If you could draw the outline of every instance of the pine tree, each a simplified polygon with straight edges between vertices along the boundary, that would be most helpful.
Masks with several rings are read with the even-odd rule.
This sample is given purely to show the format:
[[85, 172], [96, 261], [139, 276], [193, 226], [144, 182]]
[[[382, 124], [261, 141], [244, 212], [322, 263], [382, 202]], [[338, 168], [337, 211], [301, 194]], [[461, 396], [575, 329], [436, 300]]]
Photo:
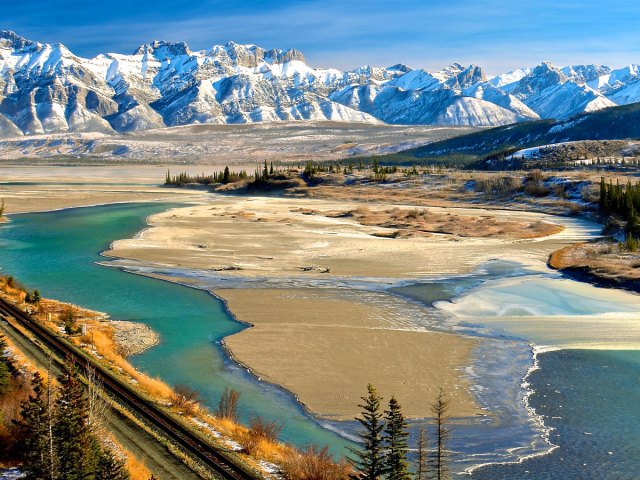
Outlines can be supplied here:
[[0, 333], [0, 398], [8, 391], [10, 385], [11, 379], [11, 370], [9, 360], [4, 356], [4, 352], [7, 346], [4, 336]]
[[432, 454], [431, 463], [435, 480], [443, 480], [448, 478], [448, 453], [446, 448], [448, 440], [450, 436], [450, 429], [448, 425], [448, 407], [449, 403], [446, 399], [442, 388], [436, 400], [432, 406], [432, 411], [434, 415], [436, 425], [435, 438], [436, 442], [434, 450]]
[[407, 437], [408, 439], [407, 423], [402, 413], [400, 405], [396, 398], [392, 396], [389, 402], [389, 408], [385, 413], [385, 417], [386, 425], [384, 431], [384, 439], [386, 448], [385, 461], [384, 459], [386, 476], [390, 480], [406, 480], [409, 478], [407, 456], [408, 450]]
[[95, 480], [129, 480], [130, 476], [126, 468], [126, 463], [122, 460], [116, 458], [110, 450], [104, 449], [100, 454], [98, 459]]
[[54, 431], [60, 463], [60, 476], [66, 480], [76, 480], [94, 478], [100, 452], [100, 448], [95, 438], [92, 434], [89, 424], [89, 413], [88, 402], [74, 364], [73, 362], [67, 362], [63, 372], [58, 379], [60, 384], [60, 393], [56, 401], [57, 419]]
[[26, 480], [54, 479], [58, 478], [56, 461], [58, 457], [52, 436], [53, 414], [49, 399], [52, 394], [51, 390], [45, 387], [43, 380], [38, 372], [33, 376], [32, 385], [34, 393], [21, 405], [20, 420], [16, 423], [19, 439], [16, 449], [23, 462], [22, 471], [25, 475]]
[[429, 460], [429, 446], [426, 432], [424, 428], [421, 428], [417, 446], [417, 466], [415, 480], [426, 480], [430, 477]]
[[354, 480], [379, 480], [384, 473], [384, 458], [382, 448], [382, 442], [381, 433], [384, 427], [380, 410], [380, 406], [382, 399], [377, 392], [374, 386], [370, 384], [367, 387], [368, 395], [362, 398], [363, 403], [358, 406], [363, 409], [361, 415], [355, 419], [363, 426], [363, 430], [360, 434], [363, 444], [362, 449], [350, 449], [355, 456], [350, 461], [356, 472], [349, 477]]
[[229, 168], [230, 167], [226, 166], [225, 167], [222, 179], [222, 183], [224, 184], [228, 184], [230, 180], [230, 173]]
[[11, 372], [8, 364], [4, 357], [0, 357], [0, 398], [2, 398], [9, 389], [11, 382]]
[[628, 236], [631, 236], [635, 238], [640, 238], [640, 220], [636, 212], [635, 208], [632, 207], [628, 215], [626, 227], [625, 229]]
[[599, 206], [602, 211], [606, 213], [608, 212], [608, 203], [606, 183], [605, 182], [604, 177], [601, 177], [600, 186], [600, 191]]
[[270, 166], [269, 175], [273, 175], [274, 173], [274, 171], [273, 162], [270, 162]]

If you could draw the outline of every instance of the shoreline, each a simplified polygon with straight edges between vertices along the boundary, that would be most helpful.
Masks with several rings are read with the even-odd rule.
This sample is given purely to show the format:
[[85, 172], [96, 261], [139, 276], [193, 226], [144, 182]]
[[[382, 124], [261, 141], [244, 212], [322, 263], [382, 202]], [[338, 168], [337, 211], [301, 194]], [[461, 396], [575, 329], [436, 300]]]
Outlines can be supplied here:
[[[277, 384], [266, 381], [270, 384], [282, 389], [293, 396], [296, 400], [309, 415], [313, 419], [320, 424], [311, 411], [310, 414], [308, 407], [298, 398], [296, 394]], [[228, 307], [227, 302], [221, 299], [225, 305], [225, 307], [233, 317], [235, 321], [249, 325], [252, 325], [239, 319], [234, 315]], [[143, 201], [145, 202], [135, 201], [131, 202], [127, 201], [128, 202], [113, 202], [110, 204], [123, 203], [156, 203], [159, 201]], [[69, 209], [76, 208], [83, 208], [87, 205], [82, 205], [84, 206], [67, 207], [60, 209], [48, 210], [51, 211], [56, 211]], [[236, 363], [244, 367], [244, 364], [233, 357], [233, 353], [228, 357]], [[265, 381], [253, 372], [249, 366], [247, 370], [253, 375], [261, 381]], [[117, 258], [102, 254], [107, 252], [103, 252], [100, 254], [108, 258]], [[193, 288], [195, 286], [183, 283], [181, 284], [189, 287]], [[129, 271], [125, 268], [121, 268], [128, 273], [139, 273]], [[143, 233], [149, 226], [148, 227], [140, 231], [137, 235]], [[226, 346], [223, 342], [222, 347], [226, 349]], [[219, 297], [212, 293], [212, 295], [219, 299]], [[109, 205], [109, 204], [96, 205], [96, 206]], [[147, 220], [154, 215], [150, 215], [146, 220]], [[526, 458], [523, 458], [522, 461], [526, 460]]]
[[543, 414], [538, 414], [534, 407], [531, 406], [530, 399], [536, 392], [531, 386], [528, 380], [533, 372], [540, 370], [538, 356], [549, 350], [539, 351], [535, 344], [530, 343], [532, 364], [528, 369], [522, 380], [521, 386], [525, 392], [522, 399], [528, 415], [538, 426], [542, 433], [540, 436], [548, 446], [547, 449], [539, 452], [520, 455], [513, 461], [501, 461], [480, 463], [467, 468], [462, 473], [466, 475], [471, 475], [478, 470], [492, 466], [501, 465], [510, 465], [521, 464], [528, 460], [549, 455], [560, 447], [550, 441], [550, 435], [555, 429], [546, 424]]

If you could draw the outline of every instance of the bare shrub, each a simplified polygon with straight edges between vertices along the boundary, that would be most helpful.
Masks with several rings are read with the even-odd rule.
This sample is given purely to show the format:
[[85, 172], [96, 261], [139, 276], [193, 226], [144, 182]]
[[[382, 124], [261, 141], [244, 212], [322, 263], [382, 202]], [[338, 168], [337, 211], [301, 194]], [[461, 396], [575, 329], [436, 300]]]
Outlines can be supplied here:
[[427, 212], [425, 211], [427, 210], [415, 209], [409, 209], [411, 210], [407, 210], [403, 211], [403, 216], [405, 220], [412, 220], [417, 221], [417, 220], [425, 217]]
[[249, 428], [243, 435], [240, 443], [241, 443], [245, 451], [250, 455], [254, 455], [262, 448], [264, 444], [272, 444], [276, 442], [283, 427], [283, 425], [279, 423], [271, 421], [266, 421], [260, 417], [254, 417], [249, 424]]
[[221, 396], [217, 409], [215, 413], [217, 417], [237, 422], [238, 420], [238, 408], [239, 400], [241, 395], [239, 391], [225, 387], [225, 389]]
[[565, 202], [567, 203], [567, 207], [570, 215], [578, 215], [582, 213], [583, 209], [583, 208], [580, 204], [572, 202]]
[[183, 411], [188, 414], [193, 414], [197, 409], [197, 404], [199, 396], [199, 393], [187, 386], [179, 384], [174, 387], [171, 399], [173, 405], [178, 409]]
[[318, 451], [312, 446], [300, 453], [294, 452], [290, 455], [286, 456], [281, 463], [281, 468], [287, 479], [294, 480], [346, 480], [349, 476], [350, 469], [344, 462], [336, 463], [329, 453], [327, 446]]
[[550, 191], [544, 184], [538, 181], [529, 180], [525, 183], [524, 190], [525, 194], [536, 197], [543, 197], [549, 195]]
[[476, 181], [474, 188], [476, 192], [501, 195], [508, 195], [518, 193], [522, 187], [520, 178], [507, 176], [509, 177], [504, 177], [480, 179]]
[[88, 365], [86, 369], [87, 388], [88, 414], [89, 426], [95, 434], [100, 435], [104, 432], [104, 424], [109, 412], [109, 407], [107, 403], [104, 399], [103, 385], [96, 373], [95, 367]]
[[367, 207], [362, 206], [355, 208], [351, 213], [356, 216], [367, 216], [371, 214], [371, 210]]
[[553, 188], [554, 194], [558, 197], [564, 200], [567, 196], [567, 185], [565, 184], [555, 184]]
[[542, 170], [538, 169], [535, 169], [530, 171], [527, 175], [526, 180], [536, 182], [542, 182], [544, 178]]

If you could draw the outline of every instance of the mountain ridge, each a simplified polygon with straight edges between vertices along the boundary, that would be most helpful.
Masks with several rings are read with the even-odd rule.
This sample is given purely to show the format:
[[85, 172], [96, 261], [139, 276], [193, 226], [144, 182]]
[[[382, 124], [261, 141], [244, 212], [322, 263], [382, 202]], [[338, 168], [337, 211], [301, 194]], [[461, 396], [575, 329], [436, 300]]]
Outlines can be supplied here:
[[186, 43], [155, 40], [140, 46], [130, 55], [107, 53], [82, 59], [60, 43], [45, 44], [26, 39], [7, 29], [0, 33], [0, 137], [63, 132], [81, 132], [126, 133], [153, 128], [193, 124], [230, 124], [303, 120], [403, 124], [425, 124], [492, 127], [543, 118], [566, 119], [582, 113], [640, 101], [640, 66], [632, 65], [617, 69], [599, 65], [578, 65], [557, 67], [547, 62], [489, 78], [480, 66], [454, 63], [437, 72], [409, 68], [401, 63], [388, 67], [363, 66], [349, 71], [310, 67], [301, 51], [294, 49], [269, 49], [230, 42], [193, 52]]

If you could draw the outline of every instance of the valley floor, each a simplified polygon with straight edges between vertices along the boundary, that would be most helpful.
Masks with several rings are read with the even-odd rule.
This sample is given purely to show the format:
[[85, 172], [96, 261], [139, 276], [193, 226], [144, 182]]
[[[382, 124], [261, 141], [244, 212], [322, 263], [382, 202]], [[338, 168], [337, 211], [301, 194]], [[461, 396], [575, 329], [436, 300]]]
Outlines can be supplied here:
[[[487, 260], [512, 258], [543, 264], [552, 251], [583, 238], [580, 221], [538, 213], [470, 208], [429, 207], [425, 215], [450, 215], [449, 227], [455, 229], [462, 225], [475, 224], [478, 230], [465, 232], [466, 236], [435, 232], [401, 238], [385, 238], [390, 228], [363, 224], [351, 217], [334, 213], [362, 209], [362, 204], [324, 199], [230, 196], [215, 195], [204, 205], [178, 208], [150, 217], [150, 227], [132, 239], [116, 241], [106, 255], [121, 259], [121, 265], [152, 266], [165, 272], [160, 278], [207, 288], [226, 301], [233, 315], [255, 326], [224, 340], [233, 357], [267, 380], [285, 386], [316, 414], [337, 419], [353, 418], [365, 384], [372, 381], [386, 397], [395, 393], [409, 417], [429, 416], [429, 406], [442, 386], [452, 396], [452, 414], [465, 417], [479, 412], [463, 369], [471, 364], [470, 354], [479, 339], [430, 329], [427, 309], [380, 290], [392, 283], [468, 273]], [[393, 204], [367, 203], [369, 213], [397, 208]], [[484, 237], [484, 227], [503, 224], [502, 234]], [[541, 222], [553, 228], [543, 228], [539, 237], [522, 234]], [[416, 207], [404, 206], [399, 208], [414, 211]], [[213, 278], [208, 284], [201, 276]]]
[[315, 414], [334, 419], [352, 418], [357, 412], [357, 403], [367, 383], [374, 382], [385, 396], [396, 394], [409, 417], [428, 417], [431, 403], [442, 386], [452, 398], [452, 413], [458, 417], [479, 414], [465, 370], [475, 345], [483, 340], [431, 329], [427, 309], [382, 291], [386, 285], [446, 275], [468, 274], [486, 260], [511, 258], [544, 263], [551, 252], [585, 237], [579, 220], [532, 212], [488, 208], [436, 200], [438, 207], [429, 205], [429, 198], [382, 188], [364, 204], [351, 198], [361, 193], [350, 187], [320, 190], [322, 198], [268, 197], [209, 194], [201, 190], [158, 187], [166, 167], [116, 167], [5, 167], [0, 196], [5, 198], [7, 212], [34, 211], [102, 203], [161, 200], [195, 203], [150, 217], [150, 228], [132, 238], [115, 241], [106, 255], [120, 259], [122, 265], [163, 267], [167, 272], [159, 277], [201, 287], [195, 279], [201, 273], [219, 280], [204, 286], [226, 301], [230, 311], [240, 320], [255, 326], [225, 340], [231, 354], [261, 377], [290, 389]]

